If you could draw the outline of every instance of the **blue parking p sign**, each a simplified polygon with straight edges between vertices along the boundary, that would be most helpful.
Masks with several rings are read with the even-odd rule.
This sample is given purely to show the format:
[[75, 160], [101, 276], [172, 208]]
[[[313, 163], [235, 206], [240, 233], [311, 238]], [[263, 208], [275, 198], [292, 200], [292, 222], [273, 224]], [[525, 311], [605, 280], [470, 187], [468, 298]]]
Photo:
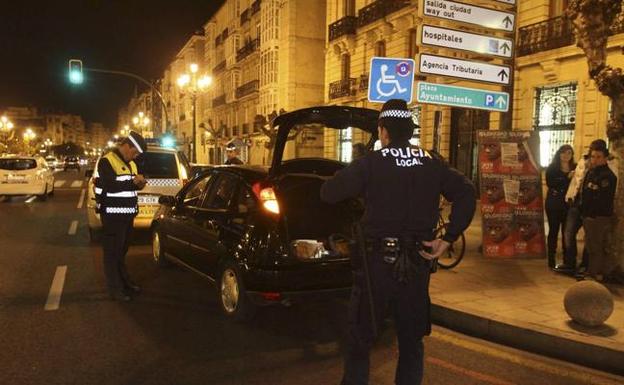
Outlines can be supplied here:
[[414, 76], [415, 63], [414, 59], [400, 58], [375, 57], [371, 58], [370, 73], [368, 88], [368, 99], [370, 102], [383, 103], [391, 99], [403, 99], [409, 104], [412, 100], [412, 92]]

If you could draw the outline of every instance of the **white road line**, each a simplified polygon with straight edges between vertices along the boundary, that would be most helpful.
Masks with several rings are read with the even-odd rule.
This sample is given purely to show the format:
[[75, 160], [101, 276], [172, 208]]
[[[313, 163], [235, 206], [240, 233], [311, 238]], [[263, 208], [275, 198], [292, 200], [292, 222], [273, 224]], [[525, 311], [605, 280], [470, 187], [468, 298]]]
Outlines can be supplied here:
[[68, 235], [75, 235], [77, 230], [78, 222], [78, 220], [75, 220], [71, 222], [68, 232]]
[[63, 186], [65, 184], [65, 180], [57, 180], [59, 181], [55, 181], [54, 186], [55, 188]]
[[78, 188], [82, 186], [83, 182], [82, 180], [76, 180], [78, 181], [73, 181], [71, 185], [72, 188]]
[[37, 196], [33, 196], [31, 197], [26, 200], [25, 199], [25, 203], [30, 203], [34, 202], [37, 198]]
[[81, 209], [83, 205], [86, 190], [82, 189], [80, 197], [77, 205], [77, 209]]
[[58, 310], [59, 306], [66, 275], [67, 269], [67, 265], [57, 266], [48, 297], [47, 301], [44, 307], [46, 311]]

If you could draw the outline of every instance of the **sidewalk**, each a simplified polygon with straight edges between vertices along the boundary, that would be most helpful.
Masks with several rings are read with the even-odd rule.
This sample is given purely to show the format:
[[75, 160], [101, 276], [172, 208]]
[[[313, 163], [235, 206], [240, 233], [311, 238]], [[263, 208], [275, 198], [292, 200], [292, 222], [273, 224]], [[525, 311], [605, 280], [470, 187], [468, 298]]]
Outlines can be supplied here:
[[563, 300], [566, 290], [575, 283], [576, 279], [548, 270], [546, 259], [526, 259], [500, 260], [486, 259], [477, 251], [481, 241], [481, 217], [477, 214], [473, 223], [466, 233], [467, 248], [465, 256], [458, 266], [450, 270], [440, 270], [432, 276], [430, 288], [432, 304], [432, 315], [434, 323], [482, 338], [617, 374], [624, 375], [624, 286], [608, 285], [614, 299], [614, 312], [603, 326], [592, 328], [584, 327], [571, 321], [563, 306]]

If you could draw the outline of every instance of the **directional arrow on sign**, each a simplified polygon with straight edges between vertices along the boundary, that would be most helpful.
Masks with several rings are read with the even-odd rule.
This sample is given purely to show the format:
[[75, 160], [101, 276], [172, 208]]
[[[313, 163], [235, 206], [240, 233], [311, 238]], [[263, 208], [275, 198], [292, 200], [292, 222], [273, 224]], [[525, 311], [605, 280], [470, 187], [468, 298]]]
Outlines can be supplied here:
[[502, 23], [506, 26], [504, 27], [509, 28], [512, 24], [513, 26], [513, 21], [508, 17], [510, 16], [506, 16], [503, 20]]
[[501, 47], [500, 49], [504, 52], [502, 53], [505, 54], [507, 53], [507, 51], [511, 50], [510, 46], [509, 46], [506, 41]]
[[499, 96], [496, 101], [495, 103], [497, 104], [499, 108], [503, 109], [507, 102], [503, 96]]
[[498, 75], [501, 79], [501, 81], [505, 82], [505, 77], [509, 77], [508, 76], [507, 72], [503, 69], [498, 73]]

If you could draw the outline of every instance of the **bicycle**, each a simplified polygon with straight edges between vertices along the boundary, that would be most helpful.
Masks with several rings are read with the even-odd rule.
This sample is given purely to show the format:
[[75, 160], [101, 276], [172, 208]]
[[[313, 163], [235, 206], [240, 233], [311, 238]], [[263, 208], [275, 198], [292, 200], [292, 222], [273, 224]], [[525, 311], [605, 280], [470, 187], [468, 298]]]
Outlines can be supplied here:
[[[443, 269], [450, 269], [458, 265], [461, 261], [465, 253], [466, 242], [464, 233], [462, 232], [458, 238], [449, 247], [445, 254], [438, 258], [438, 266]], [[446, 230], [449, 224], [443, 217], [443, 211], [447, 203], [442, 199], [439, 208], [439, 215], [438, 224], [435, 231], [435, 235], [437, 238], [441, 238], [446, 234]]]

